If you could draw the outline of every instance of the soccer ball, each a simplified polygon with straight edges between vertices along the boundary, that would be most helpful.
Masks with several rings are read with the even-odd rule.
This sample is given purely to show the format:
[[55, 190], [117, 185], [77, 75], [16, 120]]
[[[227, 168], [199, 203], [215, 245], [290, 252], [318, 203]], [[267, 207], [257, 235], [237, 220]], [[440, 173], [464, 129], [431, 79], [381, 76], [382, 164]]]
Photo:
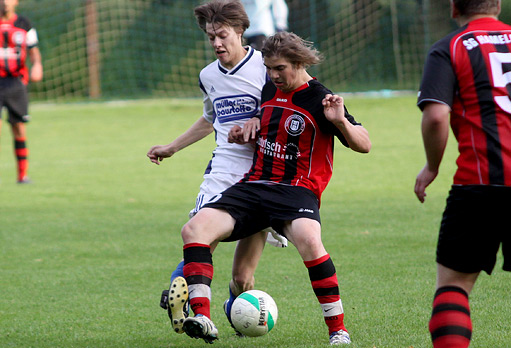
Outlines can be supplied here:
[[250, 337], [255, 337], [264, 335], [269, 332], [273, 328], [277, 321], [278, 313], [277, 305], [271, 296], [264, 291], [256, 290], [249, 290], [238, 296], [233, 303], [231, 310], [231, 317], [232, 323], [236, 329], [243, 334]]

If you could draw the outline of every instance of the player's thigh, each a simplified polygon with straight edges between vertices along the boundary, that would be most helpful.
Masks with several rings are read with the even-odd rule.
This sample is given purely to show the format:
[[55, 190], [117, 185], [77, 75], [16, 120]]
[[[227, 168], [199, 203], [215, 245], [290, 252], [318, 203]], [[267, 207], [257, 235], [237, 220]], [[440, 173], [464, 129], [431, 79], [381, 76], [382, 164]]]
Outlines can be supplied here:
[[245, 273], [250, 275], [250, 278], [254, 274], [265, 246], [268, 231], [261, 231], [238, 241], [237, 244], [234, 255], [233, 264], [233, 276]]
[[326, 251], [321, 240], [321, 225], [317, 220], [306, 218], [299, 218], [287, 223], [282, 227], [286, 236], [296, 248], [304, 261], [308, 261], [313, 260], [325, 255]]
[[209, 208], [202, 208], [196, 215], [185, 224], [182, 230], [182, 237], [185, 244], [194, 242], [195, 243], [201, 243], [209, 245], [214, 242], [228, 238], [231, 234], [235, 224], [235, 221], [227, 211], [221, 209]]

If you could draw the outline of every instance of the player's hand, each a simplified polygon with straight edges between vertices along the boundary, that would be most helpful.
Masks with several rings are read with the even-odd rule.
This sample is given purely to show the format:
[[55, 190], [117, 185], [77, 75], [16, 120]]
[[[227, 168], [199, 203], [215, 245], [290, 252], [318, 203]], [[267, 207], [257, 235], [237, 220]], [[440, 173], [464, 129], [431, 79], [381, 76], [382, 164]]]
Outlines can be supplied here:
[[147, 152], [147, 156], [153, 164], [154, 163], [160, 166], [160, 162], [165, 158], [171, 157], [173, 154], [170, 150], [168, 146], [169, 145], [157, 145], [152, 147], [151, 147], [149, 151]]
[[228, 143], [235, 143], [243, 145], [251, 141], [255, 141], [255, 140], [260, 129], [260, 121], [256, 116], [246, 122], [242, 128], [236, 124], [229, 132], [228, 137]]
[[243, 130], [240, 126], [236, 125], [229, 131], [228, 136], [228, 142], [231, 143], [244, 144], [243, 141]]
[[433, 171], [429, 169], [427, 163], [426, 166], [421, 170], [417, 176], [414, 191], [417, 197], [421, 203], [424, 203], [425, 199], [427, 195], [425, 191], [426, 189], [434, 180], [438, 174], [438, 171]]
[[260, 119], [256, 117], [253, 117], [244, 124], [243, 131], [243, 139], [245, 143], [256, 140], [260, 129]]
[[324, 114], [328, 120], [335, 124], [342, 123], [345, 121], [344, 104], [343, 98], [337, 95], [327, 94], [322, 101], [324, 108]]
[[41, 63], [36, 65], [33, 65], [30, 71], [30, 81], [33, 82], [38, 82], [42, 80], [43, 76], [43, 71]]

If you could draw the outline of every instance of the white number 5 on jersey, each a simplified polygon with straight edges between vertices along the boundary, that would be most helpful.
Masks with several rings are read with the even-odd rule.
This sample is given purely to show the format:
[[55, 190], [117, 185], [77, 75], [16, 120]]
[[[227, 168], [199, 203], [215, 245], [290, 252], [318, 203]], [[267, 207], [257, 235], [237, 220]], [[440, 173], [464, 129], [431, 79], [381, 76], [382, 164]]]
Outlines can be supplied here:
[[[504, 64], [511, 64], [511, 53], [491, 52], [489, 56], [491, 67], [494, 87], [501, 87], [505, 88], [507, 84], [511, 84], [511, 71], [505, 72], [504, 74], [503, 67]], [[511, 100], [509, 96], [498, 96], [494, 98], [497, 105], [505, 111], [511, 114]]]

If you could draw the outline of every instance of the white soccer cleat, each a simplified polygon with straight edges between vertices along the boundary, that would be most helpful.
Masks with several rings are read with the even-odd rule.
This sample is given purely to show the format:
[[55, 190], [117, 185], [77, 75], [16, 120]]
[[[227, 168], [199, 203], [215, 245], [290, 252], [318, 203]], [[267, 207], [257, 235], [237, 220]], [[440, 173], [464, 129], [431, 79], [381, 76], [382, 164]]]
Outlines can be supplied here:
[[185, 333], [189, 336], [193, 338], [201, 338], [207, 343], [213, 344], [214, 340], [218, 339], [218, 331], [216, 327], [212, 321], [207, 317], [199, 314], [194, 317], [190, 317], [185, 320], [183, 325], [183, 329]]
[[288, 242], [287, 238], [282, 235], [278, 233], [270, 227], [271, 228], [267, 228], [263, 231], [267, 231], [270, 233], [268, 233], [266, 242], [271, 245], [279, 248], [283, 248], [288, 246]]
[[335, 345], [348, 344], [352, 343], [350, 338], [349, 333], [343, 330], [338, 330], [340, 331], [335, 332], [330, 335], [330, 345]]

